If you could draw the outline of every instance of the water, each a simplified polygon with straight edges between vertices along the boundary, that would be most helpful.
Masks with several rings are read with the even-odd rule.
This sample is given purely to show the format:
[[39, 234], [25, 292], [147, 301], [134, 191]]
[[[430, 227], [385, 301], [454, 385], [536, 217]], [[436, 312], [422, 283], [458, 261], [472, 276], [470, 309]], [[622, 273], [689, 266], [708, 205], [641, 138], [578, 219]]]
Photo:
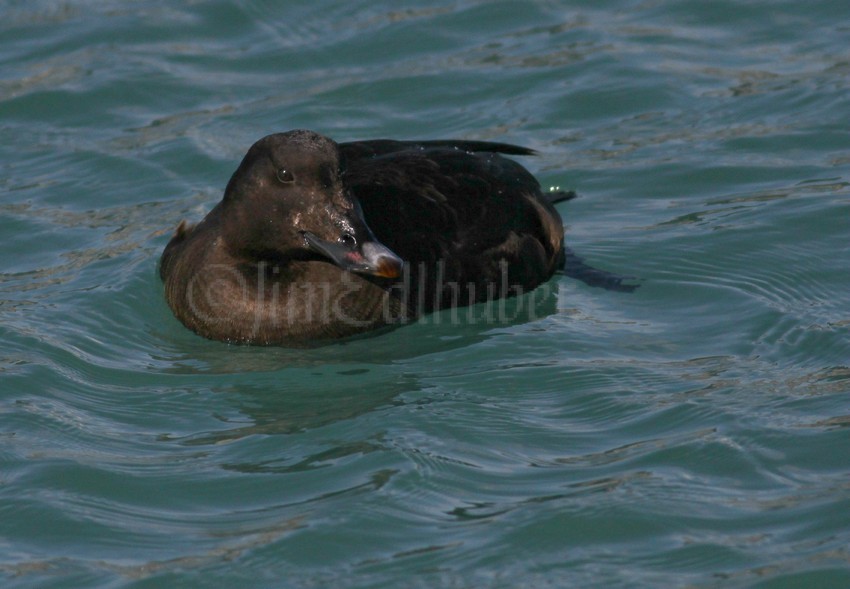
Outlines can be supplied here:
[[[539, 1], [351, 2], [163, 2], [3, 1], [0, 23], [0, 338], [0, 573], [4, 587], [841, 587], [850, 584], [850, 133], [850, 29], [846, 3], [630, 1], [578, 2]], [[164, 302], [155, 263], [179, 219], [197, 220], [214, 204], [247, 146], [266, 133], [298, 127], [315, 129], [341, 141], [377, 137], [494, 139], [535, 147], [541, 155], [523, 160], [545, 185], [576, 189], [582, 198], [560, 205], [570, 245], [591, 264], [643, 280], [635, 294], [605, 292], [559, 276], [546, 285], [531, 312], [453, 320], [445, 314], [370, 339], [302, 351], [234, 347], [197, 338], [174, 319]]]

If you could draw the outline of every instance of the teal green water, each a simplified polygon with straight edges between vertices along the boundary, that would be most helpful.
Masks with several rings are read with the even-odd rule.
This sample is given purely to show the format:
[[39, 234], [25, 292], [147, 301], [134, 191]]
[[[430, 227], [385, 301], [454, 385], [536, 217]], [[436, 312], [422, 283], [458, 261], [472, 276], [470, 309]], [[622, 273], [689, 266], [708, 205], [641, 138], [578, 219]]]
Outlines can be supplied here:
[[[345, 0], [223, 2], [0, 0], [0, 534], [0, 583], [4, 587], [448, 587], [769, 587], [850, 587], [850, 11], [846, 2], [510, 1], [364, 2]], [[534, 147], [541, 155], [523, 161], [546, 185], [577, 189], [582, 198], [560, 205], [570, 245], [591, 264], [643, 280], [635, 294], [606, 292], [561, 276], [499, 314], [441, 315], [374, 337], [311, 351], [236, 347], [197, 338], [171, 317], [156, 272], [158, 256], [180, 219], [197, 220], [215, 203], [248, 145], [267, 133], [299, 127], [315, 129], [341, 141], [376, 137], [496, 139]]]

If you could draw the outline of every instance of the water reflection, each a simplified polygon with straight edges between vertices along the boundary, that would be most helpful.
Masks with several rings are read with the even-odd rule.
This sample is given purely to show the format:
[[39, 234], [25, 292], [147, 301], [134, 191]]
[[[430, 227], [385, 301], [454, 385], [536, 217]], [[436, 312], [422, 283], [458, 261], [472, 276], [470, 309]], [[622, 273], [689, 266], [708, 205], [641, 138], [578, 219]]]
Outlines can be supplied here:
[[342, 371], [321, 369], [320, 371], [292, 369], [278, 373], [278, 378], [261, 385], [255, 380], [250, 384], [233, 384], [216, 391], [232, 396], [242, 418], [237, 421], [232, 418], [221, 419], [236, 426], [230, 429], [189, 437], [182, 442], [189, 445], [214, 444], [233, 441], [251, 435], [291, 434], [317, 428], [359, 416], [398, 403], [397, 398], [400, 394], [417, 388], [416, 379], [407, 375], [374, 370], [353, 377]]
[[[180, 439], [186, 445], [220, 444], [257, 434], [293, 434], [322, 427], [403, 403], [399, 398], [403, 393], [421, 390], [420, 376], [409, 369], [413, 360], [421, 362], [424, 357], [477, 344], [493, 336], [496, 329], [525, 324], [556, 313], [558, 284], [556, 279], [534, 292], [518, 298], [478, 305], [463, 310], [463, 321], [455, 309], [424, 317], [414, 324], [314, 349], [294, 349], [235, 346], [204, 340], [186, 332], [169, 344], [173, 354], [168, 372], [191, 376], [196, 384], [199, 377], [216, 379], [211, 391], [230, 397], [239, 417], [219, 417], [231, 427], [220, 431], [203, 433]], [[295, 465], [262, 464], [232, 465], [237, 470], [287, 472], [316, 468], [343, 455], [368, 453], [381, 446], [380, 441], [372, 440], [333, 448], [319, 455], [304, 457]]]

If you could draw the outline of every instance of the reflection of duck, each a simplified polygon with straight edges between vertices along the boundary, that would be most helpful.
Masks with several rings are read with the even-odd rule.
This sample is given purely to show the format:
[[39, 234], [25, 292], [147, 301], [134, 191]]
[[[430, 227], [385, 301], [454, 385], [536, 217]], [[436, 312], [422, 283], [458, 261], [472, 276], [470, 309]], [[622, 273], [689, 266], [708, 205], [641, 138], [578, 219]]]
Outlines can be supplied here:
[[[402, 393], [421, 390], [421, 384], [416, 377], [405, 372], [382, 366], [378, 368], [353, 364], [347, 368], [337, 365], [305, 368], [288, 366], [284, 372], [254, 373], [248, 381], [241, 375], [220, 386], [212, 387], [215, 392], [228, 399], [227, 405], [239, 413], [238, 417], [229, 418], [212, 430], [194, 433], [186, 437], [174, 438], [187, 445], [215, 445], [254, 435], [285, 435], [311, 430], [372, 413], [383, 408], [404, 403], [399, 397]], [[238, 470], [264, 470], [264, 465], [247, 463], [228, 465]]]
[[182, 222], [163, 253], [160, 271], [169, 305], [184, 324], [206, 338], [258, 344], [304, 345], [341, 338], [412, 318], [422, 313], [520, 294], [546, 281], [565, 261], [562, 220], [552, 204], [572, 195], [560, 192], [544, 197], [535, 178], [519, 164], [498, 154], [528, 155], [533, 151], [512, 145], [473, 141], [437, 141], [407, 142], [380, 140], [338, 144], [314, 132], [299, 130], [267, 136], [253, 145], [228, 183], [222, 201], [195, 227]]

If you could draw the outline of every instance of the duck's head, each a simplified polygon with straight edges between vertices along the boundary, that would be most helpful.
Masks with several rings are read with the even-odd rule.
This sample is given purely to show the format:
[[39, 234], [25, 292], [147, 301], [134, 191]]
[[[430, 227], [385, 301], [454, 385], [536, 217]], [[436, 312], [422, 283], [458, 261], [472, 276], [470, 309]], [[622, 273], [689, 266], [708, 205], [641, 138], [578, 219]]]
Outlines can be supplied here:
[[398, 278], [402, 272], [403, 262], [398, 256], [375, 239], [364, 218], [358, 202], [343, 185], [343, 173], [338, 146], [334, 141], [311, 131], [296, 130], [265, 136], [252, 146], [227, 185], [221, 207], [223, 236], [229, 249], [241, 256], [251, 259], [308, 260], [322, 259], [353, 272], [387, 278]]

